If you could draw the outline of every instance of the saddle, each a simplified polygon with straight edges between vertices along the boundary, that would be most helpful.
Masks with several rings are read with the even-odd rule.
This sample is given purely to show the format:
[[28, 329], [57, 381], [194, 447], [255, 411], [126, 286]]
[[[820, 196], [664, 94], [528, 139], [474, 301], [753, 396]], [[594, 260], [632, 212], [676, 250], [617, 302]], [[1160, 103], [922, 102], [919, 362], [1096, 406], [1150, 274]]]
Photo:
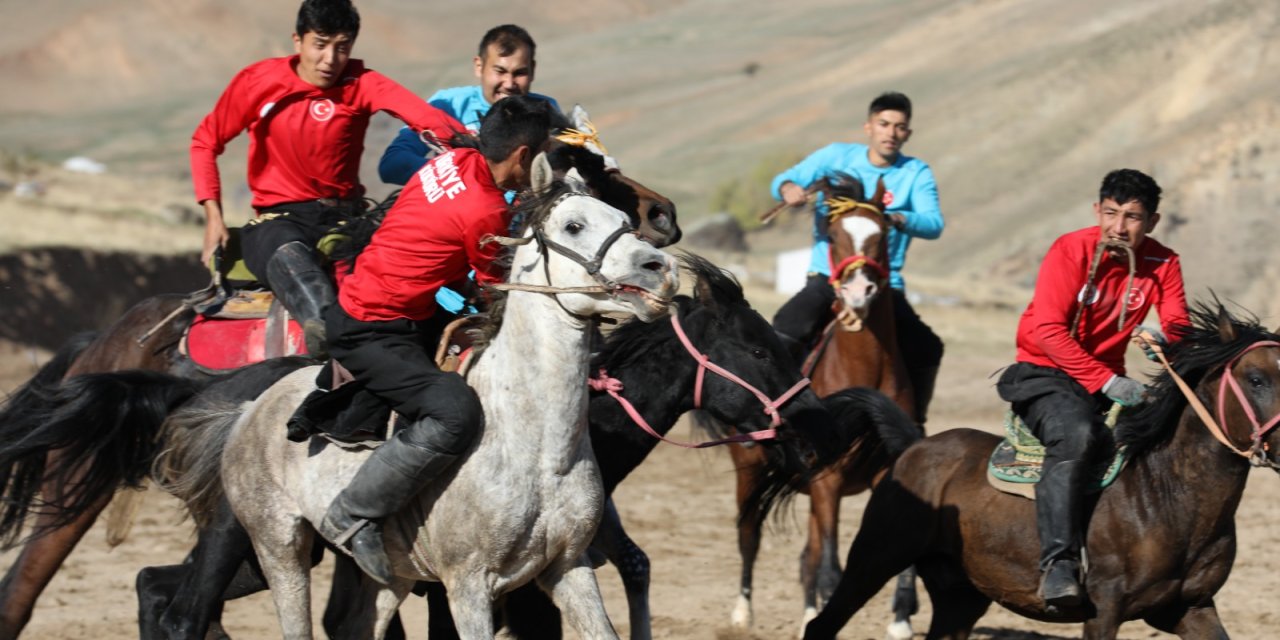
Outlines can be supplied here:
[[[1021, 418], [1010, 409], [1006, 414], [1005, 423], [1006, 437], [994, 449], [989, 459], [987, 473], [988, 482], [997, 490], [1035, 500], [1034, 486], [1040, 479], [1046, 449]], [[1110, 456], [1101, 456], [1090, 468], [1089, 480], [1085, 489], [1087, 493], [1098, 493], [1115, 481], [1127, 462], [1125, 447], [1121, 446], [1114, 449]], [[1107, 427], [1114, 430], [1121, 406], [1117, 403], [1109, 410], [1105, 423]]]
[[[391, 407], [364, 387], [336, 360], [329, 360], [317, 380], [318, 390], [309, 395], [288, 423], [289, 439], [299, 443], [315, 435], [321, 435], [341, 446], [357, 445], [373, 448], [405, 425], [401, 416], [394, 415]], [[435, 357], [436, 364], [442, 371], [457, 372], [464, 377], [472, 361], [474, 332], [470, 330], [484, 318], [479, 315], [460, 317], [448, 324], [442, 333]]]

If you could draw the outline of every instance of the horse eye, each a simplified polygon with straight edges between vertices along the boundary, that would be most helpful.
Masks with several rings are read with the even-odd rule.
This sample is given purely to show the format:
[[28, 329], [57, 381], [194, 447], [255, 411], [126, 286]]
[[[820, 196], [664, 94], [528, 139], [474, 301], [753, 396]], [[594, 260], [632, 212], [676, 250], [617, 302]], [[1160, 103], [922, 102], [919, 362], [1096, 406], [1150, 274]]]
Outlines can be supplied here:
[[1261, 376], [1256, 374], [1248, 375], [1248, 381], [1250, 385], [1254, 388], [1261, 388], [1266, 386], [1266, 380]]
[[573, 221], [565, 224], [565, 229], [568, 233], [572, 235], [576, 235], [584, 229], [584, 225], [579, 222]]
[[763, 360], [768, 358], [768, 353], [764, 349], [760, 348], [753, 348], [751, 351], [751, 355], [757, 359]]

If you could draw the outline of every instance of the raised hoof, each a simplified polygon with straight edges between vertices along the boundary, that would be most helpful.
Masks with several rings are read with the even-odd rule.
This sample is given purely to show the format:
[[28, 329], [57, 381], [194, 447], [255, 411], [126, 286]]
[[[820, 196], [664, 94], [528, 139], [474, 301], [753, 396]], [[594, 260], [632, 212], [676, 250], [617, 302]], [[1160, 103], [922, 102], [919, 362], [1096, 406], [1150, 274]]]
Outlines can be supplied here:
[[736, 629], [746, 631], [753, 625], [753, 614], [751, 601], [746, 597], [740, 595], [734, 608], [731, 614], [731, 624]]
[[1077, 607], [1083, 602], [1083, 591], [1080, 584], [1079, 575], [1079, 564], [1072, 560], [1059, 560], [1052, 563], [1042, 577], [1040, 592], [1047, 608], [1059, 609]]
[[909, 640], [915, 635], [909, 621], [902, 620], [891, 623], [887, 628], [885, 636], [886, 640]]

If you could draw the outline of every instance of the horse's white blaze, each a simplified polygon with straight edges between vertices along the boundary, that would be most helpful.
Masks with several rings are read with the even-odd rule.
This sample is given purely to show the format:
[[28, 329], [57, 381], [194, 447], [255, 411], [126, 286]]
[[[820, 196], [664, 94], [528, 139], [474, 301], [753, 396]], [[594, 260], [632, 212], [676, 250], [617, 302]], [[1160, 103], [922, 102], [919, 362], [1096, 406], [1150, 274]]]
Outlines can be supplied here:
[[880, 225], [868, 218], [857, 216], [847, 216], [840, 221], [844, 230], [852, 239], [852, 245], [859, 253], [866, 253], [866, 242], [882, 231]]
[[747, 630], [753, 625], [753, 613], [751, 600], [745, 596], [740, 594], [734, 607], [731, 614], [731, 622], [734, 627], [740, 630]]

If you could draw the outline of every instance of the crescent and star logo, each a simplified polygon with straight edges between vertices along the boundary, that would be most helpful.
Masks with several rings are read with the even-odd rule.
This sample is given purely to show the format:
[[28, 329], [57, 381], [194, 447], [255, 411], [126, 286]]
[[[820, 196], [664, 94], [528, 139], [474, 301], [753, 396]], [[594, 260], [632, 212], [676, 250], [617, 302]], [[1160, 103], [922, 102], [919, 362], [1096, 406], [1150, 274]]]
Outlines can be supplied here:
[[1143, 290], [1137, 287], [1131, 287], [1128, 292], [1126, 302], [1126, 309], [1131, 312], [1139, 310], [1145, 301], [1145, 294]]
[[320, 122], [324, 122], [330, 120], [333, 116], [335, 112], [335, 107], [333, 102], [329, 99], [325, 99], [313, 100], [310, 105], [310, 113], [313, 118]]
[[894, 200], [894, 196], [893, 192], [886, 190], [883, 197], [883, 204], [885, 208], [889, 207], [893, 204]]

